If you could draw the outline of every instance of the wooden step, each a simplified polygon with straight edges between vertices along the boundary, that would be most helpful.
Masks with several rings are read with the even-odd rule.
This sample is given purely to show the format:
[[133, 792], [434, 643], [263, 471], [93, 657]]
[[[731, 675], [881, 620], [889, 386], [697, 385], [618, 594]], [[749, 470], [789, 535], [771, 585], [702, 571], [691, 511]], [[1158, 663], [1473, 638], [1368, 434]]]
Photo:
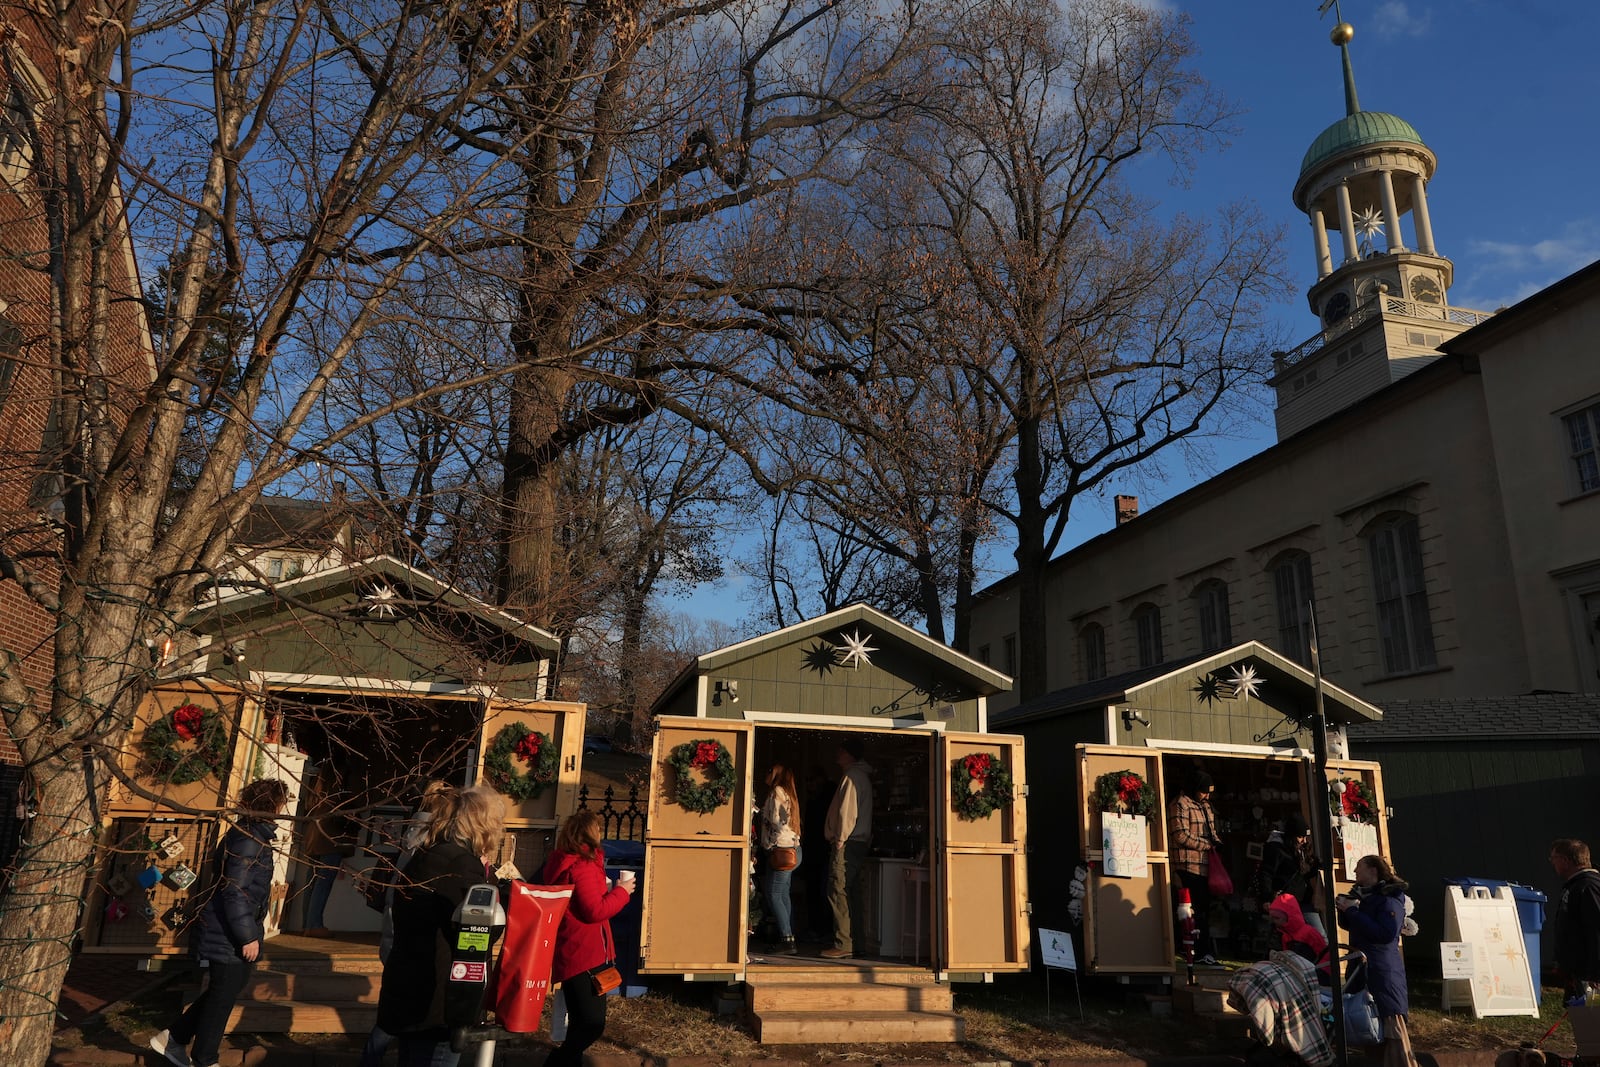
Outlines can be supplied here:
[[1210, 1016], [1208, 1015], [1237, 1014], [1229, 1005], [1227, 1001], [1228, 991], [1224, 988], [1212, 988], [1202, 985], [1191, 986], [1183, 985], [1174, 985], [1172, 993], [1173, 1009], [1182, 1014]]
[[873, 984], [769, 983], [764, 979], [746, 982], [746, 1006], [753, 1012], [783, 1011], [788, 1012], [930, 1011], [950, 1012], [953, 1004], [951, 987], [947, 984], [916, 982], [905, 983], [882, 981]]
[[954, 1012], [880, 1012], [874, 1011], [824, 1014], [807, 1012], [777, 1011], [760, 1013], [752, 1018], [757, 1039], [761, 1044], [959, 1042], [964, 1037], [964, 1020]]
[[376, 1024], [377, 1008], [375, 1004], [333, 1004], [280, 1000], [276, 1001], [243, 1001], [236, 1005], [230, 1016], [226, 1029], [228, 1033], [325, 1033], [366, 1034]]
[[928, 968], [915, 968], [900, 966], [824, 966], [818, 967], [776, 967], [748, 968], [746, 973], [747, 981], [773, 985], [786, 984], [796, 985], [811, 984], [839, 985], [848, 984], [860, 985], [887, 982], [902, 984], [939, 984], [936, 974]]
[[376, 1004], [381, 986], [381, 976], [377, 974], [333, 972], [327, 973], [279, 973], [268, 971], [257, 973], [241, 995], [240, 1000], [269, 1001], [291, 1001]]
[[384, 966], [374, 953], [331, 955], [306, 955], [302, 954], [286, 955], [270, 954], [258, 970], [290, 974], [354, 974], [381, 975]]

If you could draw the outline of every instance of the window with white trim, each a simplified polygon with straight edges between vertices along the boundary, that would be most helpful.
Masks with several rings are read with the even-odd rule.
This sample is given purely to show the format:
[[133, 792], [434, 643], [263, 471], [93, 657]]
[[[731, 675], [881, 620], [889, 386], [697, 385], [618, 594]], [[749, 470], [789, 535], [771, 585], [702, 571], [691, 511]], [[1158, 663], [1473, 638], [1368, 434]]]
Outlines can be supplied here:
[[1278, 650], [1298, 662], [1310, 665], [1311, 604], [1314, 594], [1310, 556], [1303, 551], [1285, 555], [1273, 569], [1278, 619]]
[[1588, 492], [1600, 489], [1600, 404], [1596, 404], [1563, 417], [1578, 492]]
[[1388, 520], [1370, 531], [1366, 537], [1372, 569], [1374, 596], [1383, 666], [1386, 673], [1395, 674], [1427, 669], [1437, 665], [1423, 570], [1423, 562], [1418, 520], [1413, 516], [1405, 515]]

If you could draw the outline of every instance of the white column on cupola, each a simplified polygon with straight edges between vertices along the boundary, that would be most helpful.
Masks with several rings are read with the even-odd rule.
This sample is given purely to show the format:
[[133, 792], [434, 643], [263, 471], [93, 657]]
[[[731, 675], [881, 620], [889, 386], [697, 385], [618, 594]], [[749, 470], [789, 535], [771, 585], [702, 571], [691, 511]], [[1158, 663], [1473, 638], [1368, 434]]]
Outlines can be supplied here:
[[1421, 173], [1412, 176], [1413, 186], [1413, 215], [1416, 238], [1420, 252], [1429, 255], [1437, 255], [1427, 205], [1425, 181]]
[[1354, 225], [1350, 197], [1347, 185], [1341, 181], [1335, 188], [1337, 207], [1340, 218], [1340, 226], [1344, 247], [1344, 263], [1352, 262], [1359, 258], [1359, 252]]
[[1314, 207], [1311, 212], [1311, 219], [1317, 263], [1317, 280], [1327, 277], [1333, 270], [1325, 220], [1322, 210]]
[[1378, 173], [1387, 240], [1387, 250], [1391, 253], [1405, 251], [1391, 170], [1383, 169]]

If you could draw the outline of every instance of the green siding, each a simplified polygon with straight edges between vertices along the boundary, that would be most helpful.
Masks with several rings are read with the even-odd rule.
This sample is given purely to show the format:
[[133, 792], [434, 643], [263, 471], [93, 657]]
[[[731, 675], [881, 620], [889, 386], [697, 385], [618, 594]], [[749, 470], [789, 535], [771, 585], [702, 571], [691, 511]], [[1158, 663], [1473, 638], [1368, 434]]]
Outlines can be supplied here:
[[[1416, 953], [1427, 955], [1443, 933], [1443, 878], [1469, 877], [1521, 882], [1544, 892], [1553, 899], [1559, 887], [1547, 861], [1549, 843], [1557, 837], [1574, 837], [1600, 845], [1600, 805], [1596, 804], [1596, 783], [1600, 781], [1600, 740], [1433, 740], [1423, 743], [1362, 742], [1356, 756], [1378, 761], [1383, 768], [1386, 802], [1394, 811], [1389, 828], [1397, 872], [1411, 883], [1422, 936], [1411, 940]], [[1547, 965], [1551, 951], [1546, 937], [1542, 957]]]
[[[752, 647], [750, 656], [727, 663], [709, 674], [713, 682], [725, 680], [737, 682], [739, 700], [736, 704], [711, 692], [706, 715], [721, 718], [738, 718], [748, 711], [808, 716], [845, 716], [888, 725], [897, 719], [938, 720], [954, 730], [978, 730], [978, 700], [972, 689], [953, 677], [936, 658], [874, 639], [871, 644], [889, 645], [871, 653], [869, 663], [858, 666], [819, 667], [822, 656], [807, 654], [824, 643], [824, 638], [810, 638], [774, 647], [764, 642]], [[955, 708], [951, 719], [938, 717], [937, 710], [948, 704]]]

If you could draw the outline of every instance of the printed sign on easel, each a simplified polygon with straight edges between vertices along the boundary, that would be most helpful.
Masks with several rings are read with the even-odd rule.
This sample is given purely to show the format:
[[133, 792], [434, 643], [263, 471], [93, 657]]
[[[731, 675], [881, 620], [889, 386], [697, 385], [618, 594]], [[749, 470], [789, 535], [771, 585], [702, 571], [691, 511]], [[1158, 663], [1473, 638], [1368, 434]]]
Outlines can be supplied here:
[[1456, 962], [1457, 973], [1468, 973], [1471, 977], [1444, 979], [1443, 1007], [1449, 1009], [1469, 999], [1476, 1017], [1524, 1015], [1538, 1017], [1539, 990], [1534, 984], [1513, 892], [1509, 886], [1497, 886], [1493, 893], [1484, 886], [1446, 886], [1444, 940], [1454, 952], [1470, 950], [1470, 970]]
[[1103, 872], [1106, 876], [1128, 878], [1147, 877], [1148, 871], [1146, 817], [1137, 815], [1125, 815], [1107, 812], [1102, 815]]

